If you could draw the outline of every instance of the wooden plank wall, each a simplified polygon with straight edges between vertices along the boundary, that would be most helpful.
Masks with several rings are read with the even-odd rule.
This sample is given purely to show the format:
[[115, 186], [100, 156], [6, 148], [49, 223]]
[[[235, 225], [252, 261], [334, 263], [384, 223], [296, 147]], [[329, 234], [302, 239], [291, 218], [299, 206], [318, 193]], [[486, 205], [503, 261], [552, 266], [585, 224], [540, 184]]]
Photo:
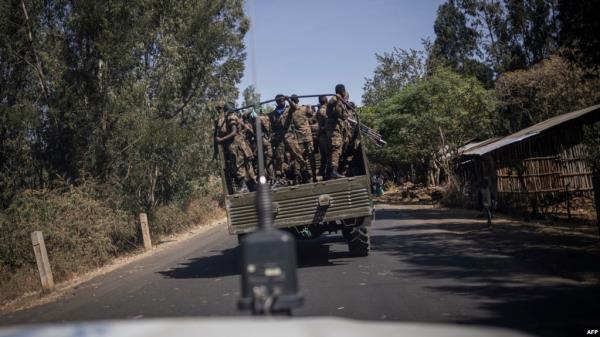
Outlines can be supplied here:
[[496, 186], [499, 202], [503, 207], [527, 210], [535, 209], [539, 211], [554, 204], [564, 203], [566, 199], [575, 196], [583, 196], [584, 200], [589, 199], [590, 206], [593, 201], [593, 188], [591, 171], [585, 161], [585, 149], [581, 142], [582, 133], [580, 124], [578, 128], [564, 127], [538, 135], [498, 150], [493, 155], [492, 159], [495, 164]]

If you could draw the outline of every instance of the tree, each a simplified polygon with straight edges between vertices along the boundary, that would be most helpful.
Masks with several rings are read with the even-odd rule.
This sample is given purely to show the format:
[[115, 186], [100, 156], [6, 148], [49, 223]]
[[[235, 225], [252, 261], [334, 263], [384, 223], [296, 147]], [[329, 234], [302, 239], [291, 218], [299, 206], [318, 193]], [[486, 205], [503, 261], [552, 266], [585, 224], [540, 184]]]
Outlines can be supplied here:
[[151, 0], [113, 1], [100, 2], [89, 0], [46, 2], [35, 0], [0, 1], [0, 31], [0, 158], [4, 166], [0, 178], [3, 206], [10, 202], [11, 196], [20, 189], [44, 187], [58, 176], [73, 182], [89, 179], [112, 186], [121, 191], [131, 208], [151, 208], [159, 204], [183, 200], [194, 181], [203, 181], [213, 168], [209, 160], [211, 116], [209, 112], [212, 102], [222, 98], [230, 100], [238, 96], [236, 85], [241, 78], [245, 56], [243, 38], [248, 28], [241, 0], [175, 2]]
[[451, 68], [460, 73], [478, 78], [488, 88], [492, 86], [493, 80], [493, 70], [477, 59], [483, 57], [478, 44], [479, 33], [473, 28], [468, 25], [467, 16], [456, 5], [454, 1], [450, 1], [439, 6], [434, 26], [434, 30], [436, 38], [432, 46], [430, 59], [434, 62], [439, 62]]
[[426, 68], [426, 51], [406, 50], [399, 48], [395, 48], [391, 53], [375, 54], [378, 64], [374, 71], [373, 78], [365, 78], [365, 83], [363, 87], [364, 92], [362, 98], [363, 104], [368, 105], [375, 106], [385, 99], [392, 96], [406, 86], [414, 82], [425, 74]]
[[450, 0], [440, 6], [434, 27], [436, 38], [434, 45], [435, 56], [446, 60], [447, 64], [463, 74], [474, 75], [487, 85], [499, 74], [508, 71], [527, 68], [556, 52], [558, 48], [558, 33], [559, 29], [557, 7], [555, 0], [455, 0]]
[[584, 133], [583, 142], [587, 148], [586, 160], [592, 172], [592, 182], [594, 190], [594, 194], [597, 224], [600, 231], [600, 122], [596, 122], [595, 124], [584, 126]]
[[491, 135], [491, 119], [494, 106], [492, 95], [475, 78], [462, 76], [447, 68], [439, 68], [432, 71], [430, 76], [420, 79], [386, 100], [376, 108], [379, 112], [373, 121], [388, 143], [387, 147], [374, 152], [374, 158], [381, 163], [393, 165], [401, 164], [421, 168], [420, 175], [424, 180], [436, 165], [442, 168], [445, 175], [452, 179], [451, 163], [456, 156], [458, 148], [473, 138], [485, 139]]
[[256, 88], [252, 85], [251, 85], [244, 89], [242, 93], [244, 98], [244, 102], [243, 104], [244, 106], [248, 106], [255, 105], [259, 103], [261, 98], [260, 94], [256, 92]]
[[498, 133], [504, 134], [514, 132], [559, 114], [565, 113], [589, 106], [600, 102], [600, 79], [596, 76], [583, 76], [590, 72], [558, 56], [554, 56], [549, 59], [541, 62], [527, 70], [520, 70], [506, 73], [500, 76], [496, 83], [495, 93], [498, 101], [498, 115], [495, 127]]
[[585, 68], [593, 68], [597, 70], [600, 64], [600, 21], [597, 14], [600, 12], [600, 2], [592, 0], [581, 0], [577, 1], [558, 1], [559, 17], [561, 25], [560, 34], [560, 45], [566, 48], [562, 54], [575, 61]]

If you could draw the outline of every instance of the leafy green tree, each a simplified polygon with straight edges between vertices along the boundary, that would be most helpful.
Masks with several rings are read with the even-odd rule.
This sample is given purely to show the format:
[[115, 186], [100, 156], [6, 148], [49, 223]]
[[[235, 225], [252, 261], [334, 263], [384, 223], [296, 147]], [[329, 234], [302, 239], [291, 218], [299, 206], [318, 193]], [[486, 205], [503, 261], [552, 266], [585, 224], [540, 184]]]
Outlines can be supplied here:
[[0, 177], [2, 205], [7, 206], [12, 196], [21, 189], [43, 187], [59, 176], [74, 183], [86, 179], [116, 187], [132, 209], [154, 207], [158, 204], [184, 200], [193, 184], [201, 184], [213, 170], [209, 153], [212, 102], [218, 99], [231, 100], [238, 96], [236, 86], [241, 78], [245, 56], [243, 38], [248, 28], [248, 21], [243, 12], [242, 0], [207, 1], [169, 1], [145, 0], [119, 1], [67, 0], [52, 2], [37, 0], [0, 1], [0, 35], [0, 155], [3, 167]]
[[378, 64], [374, 71], [373, 78], [367, 78], [363, 87], [364, 92], [362, 98], [364, 104], [373, 106], [378, 104], [385, 99], [393, 95], [409, 84], [413, 83], [424, 75], [426, 70], [426, 52], [411, 49], [407, 50], [399, 48], [395, 48], [391, 53], [375, 54]]
[[488, 86], [497, 75], [507, 71], [526, 68], [541, 61], [557, 51], [559, 30], [557, 5], [554, 0], [450, 0], [440, 6], [434, 27], [436, 38], [434, 44], [434, 56], [447, 60], [447, 64], [463, 74], [475, 76]]
[[439, 68], [432, 71], [431, 75], [408, 86], [382, 103], [376, 109], [380, 111], [374, 119], [375, 124], [388, 142], [387, 146], [373, 153], [375, 159], [385, 165], [402, 165], [422, 168], [421, 177], [426, 178], [435, 166], [443, 168], [444, 174], [452, 180], [451, 165], [459, 147], [474, 138], [485, 138], [491, 135], [492, 115], [494, 108], [494, 101], [491, 92], [487, 90], [474, 78], [462, 76], [447, 68]]
[[593, 124], [584, 127], [584, 134], [583, 143], [587, 146], [588, 152], [587, 160], [588, 164], [594, 175], [600, 175], [600, 121]]

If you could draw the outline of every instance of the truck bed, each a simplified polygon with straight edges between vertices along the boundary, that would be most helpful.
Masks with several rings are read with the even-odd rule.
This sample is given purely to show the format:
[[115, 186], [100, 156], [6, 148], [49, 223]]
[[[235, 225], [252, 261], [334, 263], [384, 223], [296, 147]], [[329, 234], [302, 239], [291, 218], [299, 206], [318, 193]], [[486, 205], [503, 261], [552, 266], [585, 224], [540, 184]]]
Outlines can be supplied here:
[[[363, 175], [339, 179], [277, 188], [272, 193], [274, 220], [274, 227], [282, 228], [313, 224], [322, 222], [361, 217], [372, 215], [372, 203], [370, 190], [370, 181], [368, 176]], [[253, 231], [257, 225], [257, 213], [255, 207], [255, 192], [230, 195], [226, 196], [226, 208], [228, 215], [228, 226], [230, 234], [241, 234]], [[319, 197], [323, 205], [323, 200], [329, 200], [329, 206], [319, 206]]]

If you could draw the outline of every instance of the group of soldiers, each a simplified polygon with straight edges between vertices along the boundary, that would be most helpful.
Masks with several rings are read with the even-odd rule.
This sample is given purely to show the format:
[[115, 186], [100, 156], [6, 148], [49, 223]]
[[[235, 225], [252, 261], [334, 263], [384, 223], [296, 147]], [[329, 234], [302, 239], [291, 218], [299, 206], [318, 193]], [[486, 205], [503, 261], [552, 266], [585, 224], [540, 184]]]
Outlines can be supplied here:
[[[256, 148], [256, 134], [255, 125], [259, 124], [262, 132], [262, 139], [266, 177], [273, 186], [291, 185], [345, 177], [343, 173], [350, 174], [349, 165], [359, 144], [358, 132], [354, 124], [349, 123], [349, 119], [353, 117], [353, 104], [348, 102], [349, 97], [343, 84], [338, 84], [335, 88], [335, 95], [328, 100], [326, 96], [319, 96], [317, 105], [300, 105], [298, 96], [277, 95], [275, 99], [276, 107], [271, 111], [255, 116], [249, 114], [244, 117], [237, 113], [230, 104], [219, 103], [216, 108], [218, 113], [215, 122], [215, 152], [222, 144], [226, 161], [226, 169], [234, 180], [236, 192], [241, 193], [253, 190], [256, 182], [257, 153]], [[317, 169], [316, 154], [320, 155], [320, 163]], [[254, 118], [258, 118], [260, 123], [255, 123]]]

